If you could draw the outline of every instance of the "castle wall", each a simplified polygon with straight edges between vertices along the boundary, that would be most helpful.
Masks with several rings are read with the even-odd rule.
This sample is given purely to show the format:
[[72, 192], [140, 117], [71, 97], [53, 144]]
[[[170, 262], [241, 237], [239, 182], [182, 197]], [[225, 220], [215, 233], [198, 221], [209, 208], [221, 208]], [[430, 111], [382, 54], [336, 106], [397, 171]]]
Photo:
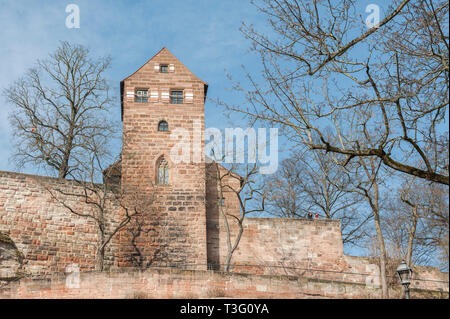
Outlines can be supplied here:
[[[222, 166], [214, 163], [206, 163], [206, 205], [207, 221], [206, 225], [207, 233], [207, 259], [210, 269], [222, 269], [225, 262], [227, 247], [227, 242], [224, 231], [225, 227], [224, 220], [220, 211], [219, 205], [222, 201], [220, 197], [221, 190], [219, 186], [218, 180], [222, 178], [222, 185], [226, 185], [235, 189], [239, 189], [239, 179], [235, 177], [226, 176], [227, 172]], [[223, 213], [233, 215], [239, 217], [240, 211], [240, 206], [236, 194], [227, 187], [222, 187], [223, 206]], [[232, 220], [231, 226], [235, 221], [231, 216], [228, 220]], [[217, 170], [219, 168], [219, 176]]]
[[[265, 218], [253, 218], [249, 216], [244, 219], [242, 237], [232, 259], [233, 270], [242, 272], [250, 271], [262, 274], [302, 274], [304, 269], [316, 268], [333, 270], [342, 268], [344, 254], [339, 220], [320, 220]], [[219, 265], [223, 270], [228, 252], [227, 235], [225, 220], [220, 212], [219, 201], [220, 187], [217, 176], [217, 166], [220, 171], [220, 176], [225, 176], [226, 171], [222, 166], [214, 164], [207, 164], [207, 218], [208, 240], [208, 263]], [[231, 243], [234, 244], [239, 229], [236, 219], [230, 216], [232, 215], [239, 217], [241, 212], [238, 198], [225, 184], [235, 189], [239, 189], [239, 180], [233, 177], [227, 177], [222, 179], [224, 197], [223, 210], [227, 217], [230, 228], [230, 235]]]
[[[63, 192], [70, 193], [75, 193], [83, 191], [80, 187], [69, 181], [60, 181], [52, 178], [0, 171], [0, 231], [8, 233], [20, 252], [24, 255], [26, 264], [24, 270], [29, 273], [42, 273], [64, 272], [66, 266], [72, 263], [77, 263], [82, 271], [93, 270], [95, 266], [95, 252], [98, 241], [98, 232], [96, 224], [91, 220], [72, 214], [53, 198], [47, 189], [58, 189]], [[78, 207], [83, 211], [88, 212], [91, 208], [81, 202], [74, 202], [73, 198], [67, 198], [67, 202], [74, 207]], [[63, 196], [54, 191], [55, 196]]]
[[[238, 270], [240, 265], [262, 265], [266, 267], [258, 271], [264, 273], [283, 273], [290, 274], [301, 273], [303, 268], [313, 268], [334, 270], [339, 269], [341, 260], [344, 256], [339, 221], [335, 220], [313, 220], [262, 218], [245, 218], [244, 223], [244, 232], [240, 243], [233, 257], [233, 262]], [[221, 256], [225, 257], [227, 250], [222, 248]], [[236, 232], [236, 227], [233, 227], [233, 236]], [[221, 238], [225, 239], [226, 233]]]
[[[335, 298], [380, 298], [381, 294], [380, 288], [369, 287], [364, 284], [286, 276], [243, 274], [228, 274], [211, 271], [186, 271], [174, 269], [150, 269], [144, 272], [101, 272], [81, 273], [79, 279], [70, 281], [70, 277], [61, 274], [46, 278], [23, 279], [0, 288], [0, 298], [46, 298], [50, 299], [75, 298], [102, 298], [131, 299], [154, 298], [244, 298], [259, 299], [274, 298], [278, 299]], [[448, 299], [448, 292], [427, 291], [411, 288], [411, 298], [437, 298]], [[400, 286], [390, 288], [390, 298], [403, 298], [403, 293]], [[74, 281], [80, 284], [73, 287]], [[67, 285], [68, 279], [73, 285]]]
[[[234, 253], [231, 263], [233, 272], [273, 275], [286, 275], [320, 279], [350, 282], [366, 285], [370, 287], [381, 287], [380, 273], [377, 259], [364, 257], [344, 255], [339, 220], [325, 220], [258, 218], [245, 218], [244, 223], [244, 231], [238, 247]], [[418, 266], [414, 266], [411, 288], [445, 291], [449, 292], [449, 274], [441, 272], [438, 268]], [[226, 232], [221, 219], [219, 238], [219, 249], [220, 263], [224, 265], [227, 255]], [[392, 261], [393, 268], [389, 273], [389, 284], [395, 287], [399, 285], [395, 269], [400, 261]], [[236, 238], [237, 228], [235, 223], [230, 223], [232, 238]]]
[[[362, 284], [372, 287], [381, 287], [380, 272], [377, 259], [344, 255], [340, 221], [327, 219], [311, 219], [254, 218], [246, 217], [243, 223], [243, 232], [240, 242], [231, 259], [231, 271], [241, 273], [249, 273], [265, 275], [285, 275], [350, 282]], [[227, 234], [225, 222], [218, 205], [219, 189], [217, 171], [218, 166], [222, 177], [227, 172], [223, 167], [212, 164], [207, 164], [207, 215], [208, 261], [211, 269], [224, 269], [228, 253]], [[448, 291], [449, 274], [440, 272], [438, 268], [415, 266], [411, 287], [415, 288]], [[240, 209], [237, 196], [223, 187], [225, 199], [223, 209], [226, 214], [240, 217]], [[235, 219], [228, 215], [231, 242], [234, 244], [239, 229]], [[389, 274], [389, 283], [394, 286], [399, 284], [395, 270], [400, 261], [392, 261]], [[236, 189], [239, 185], [236, 178], [228, 177], [222, 180], [222, 185], [229, 185]]]

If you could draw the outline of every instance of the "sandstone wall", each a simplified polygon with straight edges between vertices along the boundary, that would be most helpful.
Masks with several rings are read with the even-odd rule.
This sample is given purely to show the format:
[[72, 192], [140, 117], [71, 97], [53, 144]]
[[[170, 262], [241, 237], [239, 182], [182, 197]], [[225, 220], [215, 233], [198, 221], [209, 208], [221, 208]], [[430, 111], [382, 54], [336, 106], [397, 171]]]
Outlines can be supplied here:
[[[449, 292], [449, 273], [441, 272], [437, 267], [421, 266], [413, 266], [413, 272], [411, 280], [411, 288]], [[365, 279], [368, 284], [375, 284], [379, 285], [379, 261], [375, 258], [355, 256], [349, 256], [345, 255], [344, 258], [347, 264], [347, 267], [352, 269], [355, 272], [368, 274]], [[399, 280], [396, 271], [397, 266], [400, 264], [401, 260], [388, 260], [388, 285], [393, 286], [399, 285]]]
[[[24, 271], [33, 274], [38, 274], [58, 272], [63, 272], [69, 264], [76, 263], [83, 271], [95, 269], [95, 252], [98, 241], [98, 229], [96, 224], [91, 220], [71, 214], [46, 189], [58, 189], [63, 192], [74, 193], [81, 193], [83, 189], [71, 181], [60, 181], [52, 178], [0, 171], [0, 231], [7, 233], [25, 258]], [[66, 202], [79, 210], [87, 213], [91, 208], [80, 200], [76, 201], [72, 198], [67, 198]], [[107, 256], [107, 263], [112, 264], [112, 253], [109, 249]], [[54, 192], [54, 196], [62, 196], [58, 193]]]
[[[264, 274], [278, 274], [358, 283], [373, 287], [380, 287], [380, 273], [377, 259], [371, 258], [344, 255], [339, 221], [335, 220], [315, 219], [311, 220], [301, 219], [247, 218], [244, 222], [244, 231], [239, 245], [232, 258], [232, 271], [237, 272]], [[449, 274], [440, 272], [439, 268], [415, 266], [411, 288], [449, 291]], [[226, 235], [223, 225], [223, 221], [219, 221], [220, 225], [218, 246], [220, 262], [223, 266], [227, 254]], [[393, 287], [399, 284], [396, 274], [394, 269], [390, 273], [389, 282]], [[237, 231], [237, 226], [233, 222], [232, 235], [233, 239]], [[401, 261], [393, 261], [395, 268]]]
[[24, 256], [17, 248], [14, 242], [10, 238], [7, 234], [0, 231], [0, 281], [13, 280], [21, 277], [22, 273], [22, 269]]
[[[207, 261], [210, 269], [220, 269], [225, 262], [227, 245], [224, 229], [225, 229], [224, 220], [219, 208], [219, 203], [223, 204], [223, 213], [239, 217], [240, 213], [240, 206], [236, 194], [226, 186], [238, 189], [240, 185], [239, 176], [235, 175], [231, 176], [226, 175], [230, 172], [220, 165], [213, 162], [206, 164], [206, 207], [207, 253]], [[231, 227], [235, 224], [235, 219], [229, 216], [229, 223]], [[219, 180], [221, 180], [222, 187], [219, 187]], [[222, 192], [222, 198], [219, 197]]]
[[[380, 289], [367, 286], [363, 284], [285, 276], [237, 274], [228, 274], [212, 271], [190, 271], [158, 269], [152, 269], [144, 272], [90, 273], [80, 273], [79, 281], [73, 280], [68, 281], [69, 277], [62, 275], [41, 279], [25, 279], [0, 287], [0, 298], [144, 298], [278, 298], [380, 298]], [[411, 298], [448, 298], [448, 293], [411, 289]], [[399, 288], [391, 289], [390, 294], [392, 298], [402, 298], [403, 294]], [[79, 282], [78, 286], [73, 284]]]

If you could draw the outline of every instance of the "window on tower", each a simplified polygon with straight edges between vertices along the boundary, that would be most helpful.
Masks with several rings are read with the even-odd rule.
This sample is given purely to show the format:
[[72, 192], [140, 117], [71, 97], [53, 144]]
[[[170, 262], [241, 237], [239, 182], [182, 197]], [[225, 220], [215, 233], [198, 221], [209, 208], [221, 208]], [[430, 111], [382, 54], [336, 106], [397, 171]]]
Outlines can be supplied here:
[[168, 131], [169, 129], [168, 123], [165, 121], [160, 121], [158, 125], [158, 131]]
[[141, 89], [137, 89], [139, 90], [136, 90], [135, 101], [136, 102], [140, 103], [144, 103], [148, 102], [148, 90]]
[[170, 98], [171, 104], [183, 104], [183, 91], [179, 90], [171, 90], [170, 94]]
[[159, 161], [158, 170], [158, 177], [157, 184], [165, 185], [169, 184], [169, 166], [167, 161], [163, 158]]
[[160, 67], [160, 72], [163, 73], [168, 73], [168, 65], [166, 64], [161, 64]]

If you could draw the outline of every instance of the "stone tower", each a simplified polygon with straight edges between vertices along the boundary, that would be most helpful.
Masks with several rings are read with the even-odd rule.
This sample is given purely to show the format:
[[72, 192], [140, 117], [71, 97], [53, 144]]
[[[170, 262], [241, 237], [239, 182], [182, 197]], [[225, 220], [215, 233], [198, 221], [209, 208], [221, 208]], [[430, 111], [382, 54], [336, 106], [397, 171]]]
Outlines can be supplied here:
[[[134, 236], [133, 246], [122, 247], [123, 263], [141, 262], [143, 268], [147, 265], [159, 265], [182, 266], [187, 264], [189, 268], [206, 269], [206, 241], [205, 172], [203, 133], [204, 129], [204, 104], [208, 86], [179, 61], [165, 46], [140, 68], [121, 82], [121, 101], [123, 128], [123, 143], [121, 167], [121, 186], [125, 193], [131, 191], [154, 199], [152, 213], [141, 219], [142, 227]], [[131, 232], [122, 232], [122, 244], [132, 239]]]

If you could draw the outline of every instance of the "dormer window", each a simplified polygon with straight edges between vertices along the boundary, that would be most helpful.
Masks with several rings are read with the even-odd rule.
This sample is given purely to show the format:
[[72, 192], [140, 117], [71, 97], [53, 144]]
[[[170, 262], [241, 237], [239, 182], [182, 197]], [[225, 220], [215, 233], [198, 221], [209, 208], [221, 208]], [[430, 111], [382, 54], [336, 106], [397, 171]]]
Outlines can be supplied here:
[[183, 91], [181, 90], [171, 90], [170, 95], [170, 103], [173, 104], [183, 104]]
[[136, 89], [135, 102], [142, 103], [147, 103], [148, 101], [148, 90], [140, 89], [138, 89], [137, 91]]
[[168, 65], [166, 64], [161, 64], [160, 67], [160, 72], [163, 73], [168, 73]]

